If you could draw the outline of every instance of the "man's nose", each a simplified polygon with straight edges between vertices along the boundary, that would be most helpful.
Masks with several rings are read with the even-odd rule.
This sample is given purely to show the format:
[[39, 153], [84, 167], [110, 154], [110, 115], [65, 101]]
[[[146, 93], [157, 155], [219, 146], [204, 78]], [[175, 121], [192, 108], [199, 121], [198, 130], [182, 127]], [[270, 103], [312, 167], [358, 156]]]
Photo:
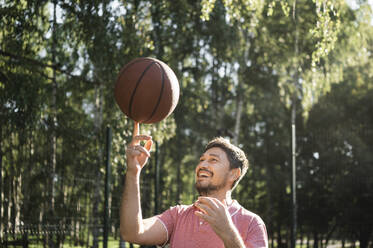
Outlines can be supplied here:
[[199, 168], [207, 168], [208, 166], [209, 165], [207, 161], [201, 161], [198, 165]]

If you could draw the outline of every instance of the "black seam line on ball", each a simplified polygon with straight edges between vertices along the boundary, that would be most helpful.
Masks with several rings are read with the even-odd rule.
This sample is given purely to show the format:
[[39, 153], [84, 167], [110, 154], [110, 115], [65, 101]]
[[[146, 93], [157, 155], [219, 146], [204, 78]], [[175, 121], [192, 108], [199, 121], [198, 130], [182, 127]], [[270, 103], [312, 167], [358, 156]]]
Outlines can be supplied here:
[[136, 60], [131, 62], [127, 65], [126, 66], [123, 70], [122, 72], [121, 70], [119, 77], [117, 78], [119, 78], [132, 66], [137, 63], [142, 62], [144, 61], [141, 59], [136, 59]]
[[162, 71], [162, 84], [160, 93], [156, 104], [154, 109], [153, 110], [153, 111], [149, 118], [143, 122], [147, 122], [152, 119], [158, 108], [160, 104], [161, 99], [164, 91], [165, 77], [165, 72], [161, 64], [160, 64], [156, 62], [154, 62], [158, 64]]
[[129, 111], [129, 117], [132, 118], [132, 105], [134, 97], [134, 96], [136, 93], [136, 91], [141, 81], [145, 74], [149, 69], [155, 62], [152, 62], [152, 63], [148, 65], [141, 75], [136, 84], [135, 88], [132, 93], [130, 100]]
[[[117, 80], [116, 86], [117, 88], [118, 83], [118, 81], [119, 83], [121, 78], [129, 68], [136, 64], [144, 61], [144, 60], [140, 58], [141, 59], [136, 59], [131, 62], [130, 62], [121, 70]], [[129, 105], [130, 107], [131, 105], [131, 101]], [[131, 117], [130, 113], [129, 115], [128, 113], [129, 117]], [[126, 90], [125, 88], [124, 92]], [[129, 110], [130, 112], [130, 109]]]

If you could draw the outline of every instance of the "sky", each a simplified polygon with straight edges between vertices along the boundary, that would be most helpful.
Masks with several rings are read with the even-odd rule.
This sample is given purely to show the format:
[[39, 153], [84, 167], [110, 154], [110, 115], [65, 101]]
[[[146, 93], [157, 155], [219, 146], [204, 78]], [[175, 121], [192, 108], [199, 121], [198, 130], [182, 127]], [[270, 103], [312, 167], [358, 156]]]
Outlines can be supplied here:
[[[356, 9], [358, 7], [357, 0], [346, 0], [347, 3], [351, 8]], [[373, 10], [373, 0], [369, 0], [367, 1], [372, 8]]]
[[[353, 9], [357, 9], [358, 7], [358, 3], [357, 5], [358, 0], [346, 0], [347, 4]], [[371, 8], [372, 13], [373, 12], [373, 0], [367, 0], [367, 1]], [[370, 22], [373, 27], [373, 14], [372, 14], [371, 21], [372, 22]]]

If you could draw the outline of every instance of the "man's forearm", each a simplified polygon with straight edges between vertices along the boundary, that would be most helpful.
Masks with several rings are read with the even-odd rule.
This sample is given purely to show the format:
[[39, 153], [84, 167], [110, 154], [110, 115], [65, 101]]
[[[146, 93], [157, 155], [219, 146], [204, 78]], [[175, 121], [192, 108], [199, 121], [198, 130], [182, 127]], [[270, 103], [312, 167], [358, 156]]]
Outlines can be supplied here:
[[243, 240], [241, 236], [236, 227], [235, 227], [232, 222], [232, 226], [229, 226], [229, 229], [225, 232], [219, 235], [222, 240], [223, 240], [225, 248], [245, 248], [245, 245]]
[[140, 179], [140, 172], [135, 173], [131, 173], [127, 171], [126, 175], [124, 188], [121, 202], [120, 215], [120, 232], [123, 239], [127, 241], [132, 241], [136, 238], [139, 233], [143, 231], [142, 220], [141, 206], [140, 199], [140, 185], [139, 187]]

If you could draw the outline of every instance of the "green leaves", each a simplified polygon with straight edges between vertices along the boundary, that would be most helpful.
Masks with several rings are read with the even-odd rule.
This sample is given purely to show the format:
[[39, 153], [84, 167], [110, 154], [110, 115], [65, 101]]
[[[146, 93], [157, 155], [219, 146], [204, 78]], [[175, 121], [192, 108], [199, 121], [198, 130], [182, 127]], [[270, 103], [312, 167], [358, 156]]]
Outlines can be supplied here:
[[214, 9], [216, 0], [202, 0], [201, 3], [202, 11], [201, 9], [202, 14], [201, 15], [201, 19], [204, 21], [208, 21], [210, 18], [210, 14], [212, 11]]
[[285, 16], [289, 16], [289, 14], [291, 9], [288, 2], [286, 1], [276, 0], [272, 0], [274, 1], [270, 1], [268, 5], [267, 16], [272, 16], [277, 3], [279, 3], [283, 12]]
[[[161, 173], [159, 206], [162, 210], [178, 202], [189, 204], [194, 198], [194, 169], [204, 144], [214, 136], [229, 137], [247, 152], [251, 163], [249, 172], [234, 193], [242, 204], [263, 216], [275, 236], [285, 235], [289, 218], [290, 148], [289, 107], [296, 102], [298, 111], [299, 156], [300, 192], [302, 218], [300, 224], [310, 234], [313, 226], [325, 227], [323, 231], [335, 224], [336, 218], [330, 208], [341, 201], [338, 197], [352, 197], [355, 203], [361, 201], [352, 177], [364, 175], [357, 167], [369, 170], [371, 142], [370, 103], [372, 74], [372, 42], [371, 13], [364, 6], [352, 11], [343, 1], [319, 0], [309, 1], [251, 0], [153, 1], [57, 1], [59, 16], [55, 34], [57, 48], [52, 50], [51, 21], [51, 3], [29, 1], [7, 2], [1, 6], [0, 39], [0, 152], [2, 156], [3, 195], [15, 194], [9, 187], [22, 178], [22, 185], [37, 185], [18, 189], [20, 198], [11, 200], [14, 206], [23, 206], [22, 212], [14, 208], [9, 216], [1, 216], [3, 226], [17, 218], [38, 223], [38, 217], [47, 211], [49, 172], [52, 137], [56, 133], [56, 211], [62, 215], [67, 212], [78, 223], [83, 216], [91, 218], [93, 206], [98, 216], [104, 207], [99, 200], [102, 191], [91, 183], [101, 180], [104, 166], [105, 126], [110, 125], [113, 130], [112, 153], [112, 220], [118, 220], [117, 204], [120, 200], [125, 170], [125, 148], [131, 137], [132, 121], [122, 114], [114, 101], [113, 87], [120, 68], [135, 57], [150, 56], [163, 60], [174, 70], [180, 82], [181, 94], [178, 106], [170, 117], [158, 124], [142, 126], [142, 131], [153, 136], [159, 146], [158, 161]], [[142, 177], [144, 184], [143, 200], [144, 210], [148, 216], [154, 214], [155, 149]], [[308, 216], [312, 206], [305, 203], [310, 197], [323, 206], [323, 220]], [[53, 88], [52, 79], [54, 67], [56, 71], [57, 94], [55, 107], [52, 96]], [[364, 134], [351, 130], [351, 126], [364, 130]], [[349, 182], [349, 190], [343, 188], [344, 181]], [[347, 214], [342, 208], [337, 214]], [[370, 181], [366, 180], [362, 186], [369, 185]], [[346, 229], [349, 223], [340, 223]], [[116, 229], [120, 223], [113, 221]], [[53, 54], [56, 62], [52, 63]]]
[[319, 0], [313, 0], [316, 5], [316, 9], [317, 19], [316, 26], [310, 31], [312, 35], [317, 41], [316, 45], [315, 50], [312, 54], [312, 66], [316, 66], [320, 59], [325, 57], [332, 51], [337, 40], [338, 35], [340, 31], [341, 27], [340, 15], [338, 11], [341, 7], [338, 1]]

